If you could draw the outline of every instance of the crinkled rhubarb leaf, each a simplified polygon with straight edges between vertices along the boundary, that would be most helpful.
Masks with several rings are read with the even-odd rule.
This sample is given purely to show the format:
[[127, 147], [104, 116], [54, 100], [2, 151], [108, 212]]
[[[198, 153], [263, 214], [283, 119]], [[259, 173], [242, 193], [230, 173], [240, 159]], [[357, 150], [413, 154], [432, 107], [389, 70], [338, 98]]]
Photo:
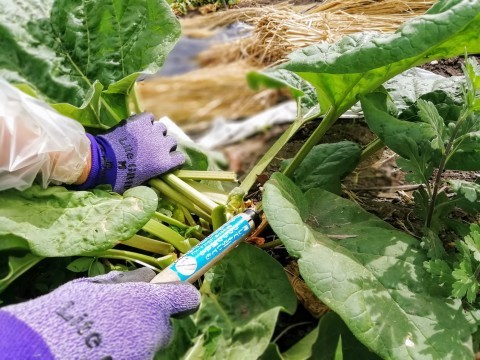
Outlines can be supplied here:
[[394, 228], [347, 200], [321, 189], [312, 189], [303, 194], [291, 180], [280, 174], [275, 174], [265, 185], [263, 204], [268, 221], [291, 255], [299, 258], [298, 262], [301, 275], [309, 286], [320, 299], [340, 316], [357, 338], [384, 359], [414, 359], [421, 358], [448, 359], [473, 358], [471, 333], [460, 302], [441, 296], [442, 292], [424, 268], [423, 263], [427, 258], [418, 240]]
[[457, 76], [445, 77], [417, 67], [405, 71], [382, 84], [389, 93], [398, 109], [403, 110], [423, 95], [429, 93], [433, 93], [444, 94], [445, 97], [461, 101], [461, 96], [462, 92], [461, 88], [465, 80], [464, 76]]
[[152, 73], [159, 69], [180, 34], [179, 23], [164, 0], [101, 0], [91, 1], [69, 0], [19, 0], [5, 3], [0, 7], [0, 48], [9, 50], [0, 52], [0, 75], [15, 83], [27, 83], [52, 103], [56, 103], [57, 110], [80, 121], [84, 125], [92, 127], [110, 127], [128, 115], [128, 92], [141, 71]]
[[[250, 245], [242, 244], [223, 259], [208, 273], [201, 289], [202, 303], [198, 312], [189, 318], [175, 322], [176, 334], [178, 334], [168, 348], [158, 354], [158, 359], [211, 359], [232, 360], [257, 359], [269, 345], [280, 310], [293, 314], [296, 307], [296, 297], [281, 265], [264, 251]], [[188, 344], [184, 336], [189, 333], [192, 339]], [[198, 331], [192, 335], [192, 321]]]
[[0, 242], [12, 238], [21, 238], [27, 242], [33, 254], [46, 257], [78, 255], [94, 251], [109, 249], [119, 242], [131, 238], [151, 217], [156, 209], [158, 201], [155, 193], [152, 189], [145, 187], [136, 187], [126, 191], [123, 196], [115, 193], [97, 189], [90, 192], [84, 191], [69, 191], [62, 187], [51, 187], [43, 190], [39, 185], [35, 185], [22, 192], [15, 190], [8, 190], [0, 192]]
[[[463, 103], [463, 99], [458, 94], [456, 95], [443, 90], [433, 90], [433, 91], [425, 92], [413, 99], [409, 100], [410, 104], [399, 113], [399, 117], [401, 120], [414, 121], [420, 121], [419, 112], [419, 108], [417, 102], [420, 99], [430, 102], [434, 105], [440, 116], [445, 120], [447, 126], [450, 121], [456, 121], [460, 115]], [[458, 86], [462, 87], [465, 83], [465, 78], [461, 76], [462, 81], [458, 80]], [[388, 93], [391, 97], [391, 92]]]

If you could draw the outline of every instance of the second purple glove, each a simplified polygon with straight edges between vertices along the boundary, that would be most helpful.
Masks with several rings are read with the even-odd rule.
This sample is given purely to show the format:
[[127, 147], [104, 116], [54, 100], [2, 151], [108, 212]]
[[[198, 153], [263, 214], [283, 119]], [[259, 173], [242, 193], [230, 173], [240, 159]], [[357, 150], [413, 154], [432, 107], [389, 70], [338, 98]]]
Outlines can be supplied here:
[[77, 279], [62, 286], [48, 294], [33, 300], [0, 309], [0, 359], [56, 359], [60, 360], [77, 359], [116, 359], [143, 360], [152, 359], [156, 351], [167, 345], [172, 335], [170, 316], [194, 311], [200, 304], [200, 295], [194, 286], [186, 283], [153, 284], [149, 282], [156, 274], [146, 267], [127, 273], [113, 272], [99, 277]]
[[130, 117], [106, 133], [98, 136], [87, 135], [91, 143], [92, 164], [90, 173], [85, 183], [74, 188], [82, 190], [94, 187], [101, 184], [110, 184], [115, 192], [123, 193], [127, 189], [141, 184], [147, 180], [181, 166], [185, 160], [184, 155], [176, 150], [176, 140], [172, 137], [166, 135], [167, 131], [165, 125], [159, 122], [154, 122], [154, 116], [148, 112]]

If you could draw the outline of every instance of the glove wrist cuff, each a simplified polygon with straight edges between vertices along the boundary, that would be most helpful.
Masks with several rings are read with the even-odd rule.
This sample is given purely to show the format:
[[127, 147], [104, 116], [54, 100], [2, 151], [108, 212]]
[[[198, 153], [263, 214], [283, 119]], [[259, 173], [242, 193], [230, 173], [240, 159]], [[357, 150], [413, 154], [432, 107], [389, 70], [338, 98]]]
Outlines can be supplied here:
[[100, 149], [101, 157], [101, 164], [100, 168], [99, 181], [97, 184], [110, 184], [114, 190], [117, 182], [117, 161], [115, 153], [109, 143], [101, 136], [94, 137], [94, 139], [97, 143], [98, 148]]
[[13, 315], [6, 311], [0, 311], [0, 357], [7, 359], [32, 359], [36, 358], [48, 360], [49, 359], [53, 360], [54, 358], [48, 346], [42, 337], [24, 322], [18, 319]]
[[75, 190], [83, 190], [93, 188], [98, 185], [105, 184], [110, 184], [114, 189], [117, 175], [115, 164], [116, 161], [115, 154], [107, 142], [100, 138], [87, 133], [86, 135], [90, 141], [91, 159], [91, 169], [86, 181], [82, 184], [70, 187]]

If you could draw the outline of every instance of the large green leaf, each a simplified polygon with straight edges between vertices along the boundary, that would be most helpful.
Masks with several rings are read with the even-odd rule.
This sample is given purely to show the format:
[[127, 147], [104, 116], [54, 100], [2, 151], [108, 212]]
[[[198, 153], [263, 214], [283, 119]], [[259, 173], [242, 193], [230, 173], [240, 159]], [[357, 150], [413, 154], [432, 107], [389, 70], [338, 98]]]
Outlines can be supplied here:
[[[312, 188], [321, 188], [336, 193], [340, 193], [341, 187], [340, 181], [347, 175], [354, 170], [360, 158], [361, 149], [358, 145], [349, 141], [344, 141], [336, 143], [322, 144], [314, 146], [294, 173], [292, 177], [296, 185], [300, 187], [302, 191], [306, 191]], [[291, 160], [282, 161], [282, 168], [287, 166]]]
[[391, 114], [388, 105], [388, 94], [384, 92], [374, 92], [361, 97], [361, 103], [365, 118], [370, 129], [390, 148], [403, 157], [410, 159], [411, 148], [410, 142], [414, 143], [418, 146], [424, 143], [429, 143], [435, 136], [435, 130], [430, 124], [423, 122], [417, 122], [402, 120]]
[[324, 114], [331, 107], [335, 108], [334, 118], [338, 117], [355, 103], [358, 95], [369, 93], [394, 76], [412, 67], [441, 58], [446, 58], [464, 54], [480, 52], [480, 43], [477, 36], [480, 31], [480, 1], [462, 0], [444, 0], [437, 3], [424, 15], [408, 21], [393, 34], [385, 34], [364, 32], [345, 37], [335, 44], [321, 43], [297, 50], [288, 56], [289, 60], [276, 68], [292, 71], [309, 82], [316, 88], [321, 110]]
[[69, 191], [62, 187], [51, 187], [43, 190], [39, 185], [35, 185], [22, 192], [15, 190], [8, 190], [0, 192], [0, 242], [13, 238], [21, 238], [28, 242], [29, 247], [33, 254], [47, 257], [77, 255], [94, 251], [108, 249], [120, 241], [130, 239], [150, 218], [156, 209], [158, 201], [155, 193], [152, 189], [145, 187], [138, 187], [127, 190], [122, 197], [115, 193], [97, 189], [90, 192], [82, 191]]
[[303, 194], [289, 179], [280, 174], [275, 174], [265, 185], [263, 204], [267, 219], [292, 256], [298, 257], [300, 272], [308, 285], [322, 301], [340, 315], [355, 336], [364, 344], [383, 358], [392, 359], [464, 359], [473, 358], [470, 329], [462, 311], [461, 302], [441, 296], [442, 292], [422, 266], [427, 257], [421, 249], [418, 240], [394, 228], [347, 200], [321, 189], [312, 189]]
[[[202, 303], [198, 312], [192, 317], [176, 322], [176, 331], [178, 335], [170, 346], [159, 354], [159, 359], [239, 359], [257, 359], [266, 349], [271, 339], [279, 312], [283, 310], [291, 314], [296, 310], [296, 298], [282, 266], [264, 251], [250, 245], [242, 244], [220, 262], [208, 273], [201, 289]], [[187, 344], [184, 336], [190, 333], [192, 337], [192, 325], [197, 328], [196, 336]]]
[[[435, 59], [452, 57], [466, 53], [480, 53], [480, 43], [477, 37], [480, 29], [480, 1], [460, 0], [445, 0], [436, 4], [424, 15], [408, 21], [393, 34], [385, 34], [366, 32], [346, 36], [335, 44], [323, 43], [317, 44], [300, 49], [289, 55], [287, 61], [278, 66], [251, 77], [250, 83], [254, 86], [261, 84], [276, 87], [283, 85], [288, 86], [298, 98], [302, 93], [293, 78], [296, 74], [311, 84], [316, 90], [321, 113], [325, 118], [302, 147], [284, 173], [291, 175], [314, 145], [316, 145], [338, 118], [356, 103], [359, 95], [370, 93], [388, 80], [410, 68]], [[272, 148], [266, 153], [240, 186], [247, 192], [266, 165], [278, 152], [277, 145], [282, 147], [299, 128], [296, 120], [287, 130]], [[298, 113], [305, 112], [300, 103]], [[278, 71], [283, 71], [280, 77]], [[291, 76], [285, 75], [289, 71]]]
[[162, 0], [30, 0], [19, 0], [5, 3], [0, 7], [0, 48], [9, 50], [0, 52], [0, 75], [13, 82], [28, 83], [52, 103], [67, 103], [72, 105], [56, 105], [57, 110], [77, 119], [87, 126], [109, 127], [128, 115], [127, 96], [133, 83], [141, 71], [152, 73], [158, 70], [179, 36], [180, 27], [168, 4]]

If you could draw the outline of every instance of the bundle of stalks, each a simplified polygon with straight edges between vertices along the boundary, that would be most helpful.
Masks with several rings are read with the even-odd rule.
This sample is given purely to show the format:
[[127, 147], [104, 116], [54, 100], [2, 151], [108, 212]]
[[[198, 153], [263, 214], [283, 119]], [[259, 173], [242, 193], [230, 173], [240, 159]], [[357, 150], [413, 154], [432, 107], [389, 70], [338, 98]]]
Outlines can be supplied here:
[[280, 95], [279, 91], [269, 89], [259, 92], [255, 92], [248, 87], [245, 78], [247, 72], [255, 69], [241, 61], [224, 66], [203, 68], [181, 75], [170, 77], [160, 77], [140, 83], [138, 89], [145, 109], [154, 113], [157, 117], [168, 116], [182, 127], [187, 128], [189, 123], [198, 123], [204, 121], [210, 121], [216, 117], [223, 117], [231, 119], [252, 115], [268, 108], [277, 103]]
[[341, 0], [327, 0], [308, 11], [311, 13], [315, 11], [315, 13], [327, 11], [332, 12], [345, 12], [351, 14], [376, 15], [380, 16], [389, 15], [396, 15], [409, 14], [412, 16], [418, 15], [423, 13], [431, 7], [436, 1], [434, 0], [351, 0], [347, 1]]
[[237, 60], [243, 59], [253, 66], [262, 66], [275, 64], [283, 59], [294, 50], [323, 41], [334, 42], [346, 35], [366, 30], [384, 32], [393, 32], [412, 14], [394, 15], [354, 15], [343, 12], [334, 13], [329, 11], [317, 13], [300, 14], [290, 9], [272, 9], [265, 12], [255, 20], [255, 28], [251, 37], [231, 42], [216, 45], [199, 54], [198, 59], [202, 66], [212, 66]]

